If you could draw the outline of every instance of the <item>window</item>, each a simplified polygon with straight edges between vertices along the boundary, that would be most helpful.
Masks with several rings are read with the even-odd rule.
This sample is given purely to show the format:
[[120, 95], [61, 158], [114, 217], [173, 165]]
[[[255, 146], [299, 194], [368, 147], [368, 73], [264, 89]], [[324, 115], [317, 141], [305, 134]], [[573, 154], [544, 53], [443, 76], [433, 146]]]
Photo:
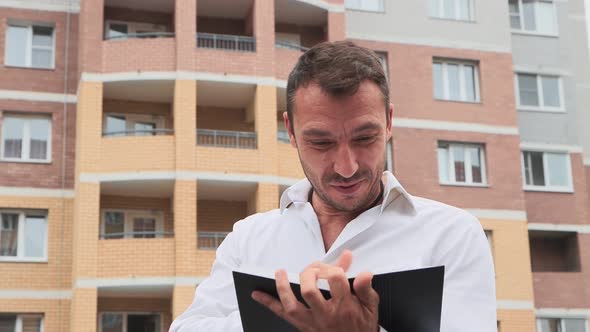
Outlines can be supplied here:
[[5, 65], [19, 67], [44, 68], [54, 68], [54, 28], [49, 26], [29, 25], [25, 25], [9, 24], [6, 31], [5, 52]]
[[43, 315], [37, 314], [8, 314], [0, 313], [0, 332], [43, 332]]
[[435, 60], [433, 63], [433, 75], [434, 95], [436, 99], [444, 100], [470, 102], [479, 102], [479, 82], [477, 65], [473, 63], [448, 61], [441, 61]]
[[544, 152], [534, 151], [522, 151], [522, 157], [524, 185], [525, 190], [563, 191], [569, 192], [573, 190], [570, 159], [569, 154], [565, 153]]
[[166, 26], [148, 23], [132, 22], [125, 22], [107, 21], [105, 28], [105, 39], [115, 39], [138, 38], [153, 38], [168, 35]]
[[164, 116], [141, 114], [128, 114], [124, 115], [114, 114], [107, 114], [104, 119], [104, 128], [103, 135], [112, 137], [129, 136], [154, 136], [165, 131], [163, 130], [165, 121]]
[[509, 0], [510, 23], [511, 27], [515, 31], [521, 31], [547, 35], [557, 35], [557, 23], [555, 6], [553, 0]]
[[51, 120], [45, 117], [23, 116], [4, 114], [3, 118], [2, 135], [2, 159], [9, 161], [49, 162], [51, 158]]
[[45, 213], [33, 212], [28, 212], [5, 210], [0, 210], [0, 260], [34, 260], [45, 261], [47, 258], [47, 222]]
[[359, 10], [377, 12], [384, 12], [384, 4], [383, 0], [345, 0], [345, 5], [347, 9]]
[[558, 76], [531, 74], [520, 73], [516, 74], [518, 91], [518, 108], [524, 110], [564, 111], [563, 95], [562, 90], [561, 78]]
[[586, 320], [582, 318], [578, 319], [543, 318], [537, 318], [537, 331], [540, 332], [587, 332], [586, 325]]
[[124, 332], [128, 331], [157, 332], [162, 332], [161, 323], [161, 314], [137, 313], [101, 313], [99, 323], [99, 332]]
[[384, 70], [385, 75], [387, 78], [388, 74], [388, 67], [387, 58], [388, 56], [386, 52], [375, 52]]
[[449, 143], [439, 141], [438, 148], [439, 179], [442, 184], [475, 185], [486, 185], [484, 149], [483, 145], [477, 144]]
[[106, 239], [135, 238], [155, 238], [164, 236], [163, 227], [163, 213], [160, 211], [134, 210], [104, 210], [102, 214], [103, 216], [101, 226], [101, 238]]
[[474, 21], [474, 8], [472, 0], [430, 0], [430, 15], [431, 17], [455, 20]]

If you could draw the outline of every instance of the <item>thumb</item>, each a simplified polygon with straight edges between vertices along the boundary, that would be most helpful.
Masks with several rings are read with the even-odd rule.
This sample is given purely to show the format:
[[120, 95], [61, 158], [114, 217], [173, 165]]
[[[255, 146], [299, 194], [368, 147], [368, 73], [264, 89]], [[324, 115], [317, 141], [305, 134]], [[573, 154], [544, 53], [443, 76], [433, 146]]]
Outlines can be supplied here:
[[353, 284], [353, 288], [356, 296], [363, 305], [373, 312], [377, 312], [379, 303], [379, 296], [377, 292], [373, 289], [372, 285], [372, 281], [373, 275], [369, 272], [361, 272], [355, 279]]

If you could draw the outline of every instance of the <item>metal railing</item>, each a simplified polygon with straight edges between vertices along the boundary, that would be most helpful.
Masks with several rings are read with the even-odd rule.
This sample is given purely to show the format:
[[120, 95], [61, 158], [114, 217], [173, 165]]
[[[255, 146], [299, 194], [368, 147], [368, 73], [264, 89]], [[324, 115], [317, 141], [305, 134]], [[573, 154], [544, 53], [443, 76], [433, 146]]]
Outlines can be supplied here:
[[287, 41], [276, 40], [275, 42], [275, 46], [279, 48], [283, 48], [297, 50], [297, 51], [306, 52], [310, 48], [304, 47], [296, 43], [291, 42]]
[[103, 234], [98, 235], [100, 239], [112, 239], [135, 238], [169, 238], [174, 236], [174, 232], [168, 231], [142, 231], [138, 232], [122, 232]]
[[227, 50], [247, 52], [256, 52], [256, 38], [254, 37], [246, 36], [230, 35], [206, 33], [197, 33], [197, 47], [202, 48], [220, 49]]
[[115, 131], [103, 132], [103, 137], [111, 137], [134, 136], [153, 136], [172, 135], [175, 131], [172, 129], [159, 128], [161, 129], [143, 130], [133, 130], [119, 131]]
[[278, 130], [277, 134], [277, 138], [279, 142], [290, 143], [290, 138], [288, 133], [287, 130]]
[[176, 33], [172, 32], [142, 32], [140, 33], [131, 33], [123, 34], [112, 36], [105, 36], [105, 40], [120, 40], [130, 39], [153, 38], [167, 38], [174, 37]]
[[210, 146], [230, 148], [249, 149], [257, 149], [257, 134], [253, 132], [227, 131], [223, 130], [197, 129], [197, 145], [206, 146]]
[[198, 240], [197, 245], [198, 249], [217, 249], [222, 242], [229, 233], [230, 232], [198, 232], [197, 235]]

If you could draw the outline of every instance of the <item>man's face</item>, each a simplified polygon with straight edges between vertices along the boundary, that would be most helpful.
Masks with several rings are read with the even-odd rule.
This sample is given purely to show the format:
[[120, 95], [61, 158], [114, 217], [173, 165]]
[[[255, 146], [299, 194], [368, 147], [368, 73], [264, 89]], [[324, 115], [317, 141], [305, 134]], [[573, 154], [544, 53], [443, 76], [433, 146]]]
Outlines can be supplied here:
[[[380, 191], [380, 180], [384, 170], [386, 141], [391, 137], [391, 126], [387, 124], [384, 108], [383, 97], [377, 85], [369, 81], [364, 81], [355, 95], [346, 97], [334, 97], [323, 92], [318, 84], [312, 83], [296, 91], [294, 100], [293, 131], [291, 132], [288, 116], [284, 114], [285, 125], [289, 130], [292, 145], [297, 148], [302, 167], [316, 194], [330, 207], [338, 211], [347, 212], [360, 212], [375, 200]], [[391, 119], [393, 109], [390, 104], [387, 115]]]

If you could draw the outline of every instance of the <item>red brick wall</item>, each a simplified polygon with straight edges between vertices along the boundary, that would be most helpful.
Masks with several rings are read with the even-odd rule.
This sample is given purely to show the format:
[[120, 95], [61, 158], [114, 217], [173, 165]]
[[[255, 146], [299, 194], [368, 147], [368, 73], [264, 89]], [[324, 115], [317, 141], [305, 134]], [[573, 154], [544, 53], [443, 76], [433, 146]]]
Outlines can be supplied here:
[[[65, 188], [73, 189], [74, 183], [74, 178], [75, 120], [76, 112], [74, 104], [68, 104], [67, 129], [66, 143], [63, 140], [64, 126], [63, 128], [64, 113], [63, 104], [55, 103], [29, 102], [20, 101], [0, 100], [0, 111], [18, 114], [37, 114], [50, 116], [52, 120], [51, 159], [51, 163], [27, 163], [5, 162], [0, 161], [0, 186], [12, 186], [46, 188], [61, 188], [62, 184], [62, 167], [64, 160], [66, 165]], [[62, 155], [63, 144], [66, 144], [65, 160]], [[0, 115], [0, 131], [2, 127], [2, 115]]]
[[110, 40], [102, 42], [102, 68], [104, 73], [117, 72], [165, 71], [173, 71], [175, 68], [175, 38], [148, 38], [146, 39], [138, 39]]
[[[524, 210], [524, 202], [520, 166], [519, 136], [503, 135], [495, 135], [475, 133], [424, 130], [405, 128], [393, 128], [394, 168], [395, 174], [410, 193], [433, 199], [464, 208], [497, 209]], [[444, 141], [484, 144], [488, 187], [484, 188], [461, 186], [440, 185], [438, 175], [437, 144], [439, 140]]]
[[325, 41], [325, 36], [324, 27], [314, 26], [299, 26], [294, 24], [278, 23], [275, 26], [275, 32], [289, 33], [298, 34], [300, 35], [301, 46], [307, 47], [311, 47], [318, 43]]
[[[390, 55], [388, 64], [391, 95], [391, 99], [395, 107], [395, 117], [464, 122], [468, 122], [492, 125], [517, 126], [513, 79], [513, 68], [511, 54], [455, 49], [451, 49], [412, 45], [354, 40], [358, 44], [379, 51], [385, 51]], [[433, 91], [432, 64], [434, 57], [479, 61], [479, 74], [481, 103], [467, 103], [435, 100]]]
[[[64, 93], [65, 71], [66, 17], [66, 13], [43, 11], [37, 11], [18, 9], [0, 8], [0, 53], [0, 89], [60, 93]], [[5, 48], [6, 26], [13, 20], [29, 22], [40, 22], [54, 25], [55, 47], [54, 53], [55, 61], [55, 69], [36, 69], [9, 67], [5, 67]], [[77, 69], [78, 15], [70, 14], [70, 30], [68, 64], [68, 76], [69, 84], [68, 93], [76, 94], [77, 84]]]
[[572, 172], [574, 187], [574, 193], [535, 192], [531, 191], [525, 192], [527, 214], [529, 223], [575, 224], [589, 223], [589, 210], [590, 208], [588, 194], [587, 182], [585, 178], [585, 170], [582, 161], [582, 155], [578, 153], [570, 155], [571, 159]]

